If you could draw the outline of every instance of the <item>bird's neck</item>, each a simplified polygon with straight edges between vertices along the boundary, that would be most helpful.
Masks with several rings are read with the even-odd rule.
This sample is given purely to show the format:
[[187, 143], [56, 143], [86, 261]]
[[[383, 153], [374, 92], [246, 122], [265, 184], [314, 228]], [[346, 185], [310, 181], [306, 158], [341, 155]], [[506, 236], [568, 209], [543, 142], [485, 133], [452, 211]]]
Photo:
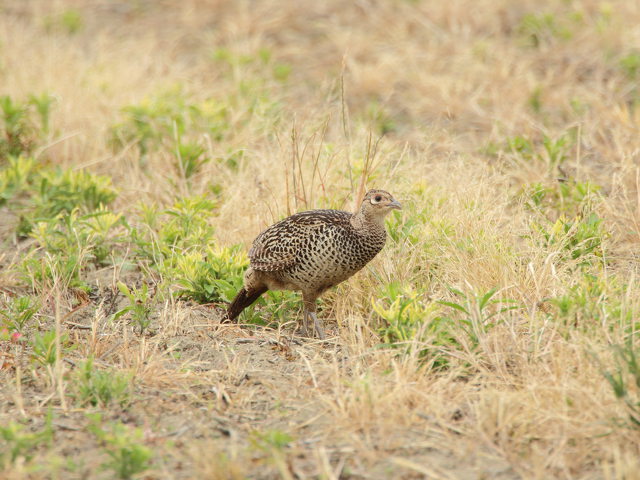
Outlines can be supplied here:
[[373, 232], [377, 233], [380, 231], [385, 232], [384, 216], [380, 215], [372, 215], [367, 212], [360, 210], [352, 217], [351, 222], [352, 226], [358, 231], [365, 232]]

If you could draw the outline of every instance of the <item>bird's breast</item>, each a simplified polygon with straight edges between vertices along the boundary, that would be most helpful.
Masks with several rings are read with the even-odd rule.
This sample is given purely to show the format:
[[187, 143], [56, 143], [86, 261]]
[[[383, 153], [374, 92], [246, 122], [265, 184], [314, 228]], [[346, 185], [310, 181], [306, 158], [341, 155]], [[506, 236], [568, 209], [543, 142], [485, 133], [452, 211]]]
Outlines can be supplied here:
[[324, 234], [309, 238], [308, 243], [301, 249], [299, 258], [295, 268], [283, 273], [285, 280], [297, 282], [301, 288], [325, 285], [334, 285], [347, 279], [361, 269], [374, 258], [384, 245], [386, 235], [361, 235], [350, 232], [343, 232], [338, 230], [331, 235]]

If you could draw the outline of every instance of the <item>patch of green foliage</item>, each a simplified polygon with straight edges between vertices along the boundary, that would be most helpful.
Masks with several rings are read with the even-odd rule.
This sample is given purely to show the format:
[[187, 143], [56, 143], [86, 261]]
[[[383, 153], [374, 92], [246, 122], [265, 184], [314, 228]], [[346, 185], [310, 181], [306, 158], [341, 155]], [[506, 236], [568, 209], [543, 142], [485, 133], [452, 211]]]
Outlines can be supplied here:
[[118, 282], [118, 288], [123, 295], [127, 298], [129, 304], [114, 314], [114, 320], [126, 315], [130, 317], [132, 323], [138, 327], [140, 335], [144, 333], [151, 323], [151, 315], [155, 301], [155, 296], [149, 290], [149, 286], [145, 283], [139, 288], [130, 288], [122, 282]]
[[253, 448], [261, 452], [267, 456], [266, 460], [274, 464], [280, 472], [281, 478], [292, 478], [289, 467], [286, 460], [286, 450], [293, 441], [293, 437], [286, 432], [276, 429], [272, 429], [264, 432], [253, 431], [250, 437], [250, 441]]
[[640, 51], [632, 51], [620, 59], [619, 62], [620, 67], [624, 73], [629, 79], [634, 80], [638, 79], [640, 76]]
[[[262, 306], [258, 315], [249, 315], [247, 322], [253, 324], [268, 324], [272, 322], [280, 324], [290, 321], [293, 317], [293, 313], [301, 311], [302, 303], [301, 295], [297, 292], [283, 290], [281, 291], [269, 291], [258, 300], [255, 304]], [[321, 298], [317, 300], [319, 309], [322, 309], [323, 299]]]
[[539, 218], [532, 221], [532, 230], [539, 236], [544, 247], [557, 250], [561, 259], [581, 260], [581, 264], [591, 264], [595, 257], [602, 258], [602, 242], [608, 236], [601, 217], [595, 211], [601, 201], [600, 186], [590, 181], [581, 181], [571, 178], [554, 178], [558, 175], [564, 176], [562, 166], [569, 156], [569, 149], [574, 141], [570, 132], [555, 138], [544, 136], [541, 142], [537, 143], [525, 137], [518, 136], [508, 139], [507, 143], [511, 158], [519, 162], [535, 162], [545, 165], [552, 179], [547, 182], [538, 182], [523, 186], [517, 195], [530, 209], [538, 214]]
[[23, 280], [35, 290], [45, 290], [57, 281], [68, 287], [87, 291], [88, 287], [82, 276], [90, 264], [99, 267], [110, 264], [110, 258], [115, 258], [119, 247], [125, 245], [128, 240], [124, 218], [101, 207], [96, 211], [82, 215], [79, 209], [75, 209], [68, 213], [60, 213], [51, 219], [35, 222], [29, 235], [36, 241], [32, 248], [17, 265]]
[[111, 203], [117, 195], [109, 177], [97, 175], [84, 171], [66, 170], [45, 168], [28, 157], [13, 157], [8, 159], [8, 163], [0, 168], [0, 205], [9, 203], [10, 209], [21, 217], [16, 232], [21, 236], [27, 236], [37, 221], [48, 221], [60, 214], [69, 214], [76, 209], [83, 214], [93, 212]]
[[213, 246], [215, 242], [214, 237], [214, 230], [208, 219], [215, 213], [216, 203], [204, 196], [193, 196], [177, 200], [172, 207], [161, 211], [155, 206], [141, 205], [140, 224], [133, 227], [132, 232], [132, 239], [137, 247], [136, 254], [140, 257], [148, 260], [157, 268], [174, 263], [177, 256], [191, 250]]
[[47, 252], [56, 255], [65, 255], [76, 254], [82, 257], [82, 251], [87, 261], [99, 266], [106, 266], [108, 257], [113, 254], [117, 245], [126, 241], [126, 225], [122, 216], [102, 208], [88, 214], [80, 215], [78, 208], [66, 214], [59, 214], [48, 221], [40, 221], [35, 224], [30, 236], [36, 240], [38, 245]]
[[36, 240], [16, 266], [26, 283], [36, 290], [44, 290], [60, 279], [66, 287], [86, 289], [86, 284], [81, 278], [81, 272], [90, 264], [100, 267], [108, 264], [118, 246], [125, 243], [127, 225], [123, 216], [107, 210], [106, 206], [116, 198], [116, 192], [109, 177], [97, 175], [84, 171], [54, 169], [42, 166], [29, 157], [12, 157], [0, 169], [0, 202], [17, 216], [16, 232], [19, 237], [29, 236]]
[[88, 284], [81, 277], [82, 266], [86, 263], [87, 253], [87, 249], [80, 252], [71, 252], [65, 255], [53, 255], [45, 252], [42, 256], [38, 249], [33, 249], [22, 259], [16, 267], [23, 282], [30, 287], [33, 291], [42, 293], [51, 289], [53, 285], [58, 284], [64, 288], [75, 289], [87, 292], [90, 290]]
[[521, 162], [541, 162], [547, 165], [549, 172], [555, 173], [560, 166], [567, 160], [569, 151], [575, 142], [569, 132], [554, 138], [543, 134], [541, 142], [536, 142], [525, 136], [515, 136], [507, 139], [504, 151], [511, 154], [512, 158]]
[[88, 429], [97, 437], [109, 459], [101, 465], [101, 469], [112, 473], [113, 478], [128, 480], [144, 472], [151, 467], [151, 460], [153, 456], [153, 451], [141, 443], [142, 433], [140, 429], [132, 429], [120, 423], [112, 423], [105, 427], [100, 414], [93, 414], [88, 416], [90, 423]]
[[180, 88], [173, 88], [153, 98], [147, 99], [137, 105], [128, 106], [122, 109], [123, 120], [111, 128], [112, 143], [115, 148], [122, 148], [128, 145], [136, 145], [142, 157], [154, 152], [166, 151], [175, 157], [178, 169], [186, 179], [197, 173], [204, 164], [210, 160], [207, 156], [203, 141], [205, 137], [214, 142], [220, 142], [230, 128], [228, 105], [213, 98], [200, 101], [194, 100]]
[[21, 459], [25, 462], [30, 462], [33, 458], [37, 449], [44, 445], [51, 446], [53, 439], [52, 415], [50, 410], [45, 419], [45, 423], [41, 430], [34, 432], [27, 431], [24, 425], [11, 421], [7, 426], [0, 426], [0, 466], [7, 467], [16, 463]]
[[616, 398], [623, 403], [628, 415], [629, 424], [634, 428], [640, 430], [640, 351], [636, 345], [632, 342], [633, 337], [629, 337], [629, 340], [622, 345], [615, 345], [611, 347], [613, 351], [616, 362], [615, 369], [602, 369], [602, 373], [609, 383]]
[[577, 282], [569, 287], [565, 293], [549, 300], [555, 308], [552, 317], [555, 321], [560, 321], [571, 328], [587, 331], [601, 326], [612, 332], [615, 326], [621, 326], [625, 330], [634, 330], [639, 325], [634, 325], [633, 318], [633, 311], [624, 301], [625, 294], [624, 290], [615, 276], [610, 276], [606, 280], [600, 276], [589, 273], [583, 273]]
[[0, 330], [5, 329], [10, 333], [15, 332], [23, 333], [25, 328], [30, 321], [39, 310], [40, 306], [39, 301], [33, 297], [29, 296], [20, 296], [10, 300], [0, 301]]
[[[372, 306], [383, 325], [377, 329], [384, 345], [411, 351], [419, 348], [421, 356], [432, 355], [436, 363], [444, 365], [446, 361], [437, 350], [437, 346], [448, 345], [456, 343], [447, 328], [446, 321], [440, 314], [442, 309], [439, 304], [422, 300], [423, 296], [408, 287], [396, 282], [392, 282], [385, 285], [379, 295], [383, 300], [372, 301]], [[428, 342], [436, 347], [430, 351], [424, 342]]]
[[222, 247], [218, 246], [214, 236], [214, 230], [208, 220], [214, 214], [217, 203], [203, 196], [181, 198], [170, 208], [161, 211], [154, 207], [142, 207], [142, 222], [132, 230], [132, 237], [137, 246], [136, 255], [148, 262], [150, 266], [170, 281], [179, 296], [201, 303], [209, 303], [221, 301], [230, 301], [242, 284], [243, 274], [248, 264], [246, 255], [240, 246]]
[[17, 101], [8, 96], [0, 96], [0, 165], [6, 162], [7, 158], [31, 154], [41, 141], [45, 138], [49, 130], [51, 108], [54, 102], [53, 97], [47, 94], [33, 95], [25, 101]]
[[252, 77], [259, 79], [264, 83], [269, 79], [273, 79], [279, 82], [283, 83], [287, 82], [292, 71], [292, 67], [290, 64], [276, 61], [271, 50], [267, 48], [260, 48], [254, 53], [249, 54], [243, 53], [239, 54], [232, 51], [228, 48], [222, 47], [216, 49], [211, 56], [214, 61], [227, 67], [229, 71], [235, 74], [242, 69], [252, 69]]
[[555, 214], [577, 215], [585, 210], [591, 209], [594, 204], [599, 202], [600, 198], [599, 194], [601, 187], [593, 182], [587, 181], [582, 182], [571, 179], [570, 180], [559, 182], [554, 182], [549, 185], [538, 182], [526, 186], [522, 188], [521, 196], [529, 207], [533, 210], [544, 214], [553, 212]]
[[32, 360], [44, 366], [52, 366], [55, 364], [58, 350], [57, 349], [59, 342], [60, 348], [60, 358], [64, 357], [65, 352], [70, 351], [74, 346], [69, 339], [69, 335], [66, 333], [61, 333], [58, 343], [56, 340], [57, 335], [55, 330], [50, 330], [42, 334], [37, 333], [32, 342]]
[[61, 32], [70, 35], [78, 33], [84, 28], [84, 21], [81, 12], [74, 8], [68, 8], [57, 14], [46, 16], [44, 20], [44, 27], [46, 31], [50, 33], [57, 32]]
[[243, 284], [243, 275], [248, 265], [248, 260], [243, 248], [238, 245], [230, 247], [217, 248], [209, 247], [204, 251], [189, 252], [177, 258], [175, 266], [172, 270], [172, 275], [179, 287], [178, 294], [182, 297], [191, 299], [199, 303], [210, 303], [222, 301], [230, 302]]
[[558, 40], [569, 40], [573, 35], [572, 26], [568, 19], [553, 13], [527, 13], [522, 18], [516, 30], [523, 44], [528, 47], [538, 48], [544, 45], [551, 44]]
[[287, 433], [280, 430], [267, 430], [269, 431], [262, 432], [254, 431], [251, 436], [251, 441], [253, 446], [261, 450], [269, 450], [273, 449], [282, 450], [288, 446], [293, 441], [293, 437]]
[[385, 107], [377, 101], [373, 100], [368, 103], [368, 104], [363, 113], [363, 118], [367, 124], [369, 124], [379, 137], [386, 134], [395, 132], [397, 129], [397, 122]]
[[33, 158], [27, 157], [8, 157], [7, 163], [0, 168], [0, 206], [5, 205], [8, 201], [12, 200], [17, 202], [20, 201], [19, 195], [27, 191], [34, 182], [34, 177], [36, 174], [36, 163]]
[[602, 247], [603, 241], [608, 235], [603, 225], [603, 221], [595, 212], [584, 216], [579, 215], [570, 219], [563, 215], [555, 222], [548, 222], [544, 224], [534, 222], [531, 228], [538, 233], [543, 245], [547, 249], [553, 250], [557, 253], [560, 260], [579, 260], [579, 265], [583, 266], [602, 263], [603, 253]]
[[80, 406], [84, 406], [89, 405], [103, 408], [114, 404], [124, 408], [130, 403], [131, 383], [131, 376], [123, 374], [113, 369], [97, 369], [94, 365], [93, 357], [89, 357], [86, 361], [80, 364], [76, 376], [76, 381], [72, 384], [76, 390], [74, 395]]
[[536, 86], [532, 91], [528, 99], [528, 103], [531, 109], [534, 113], [538, 115], [542, 113], [543, 101], [542, 102], [543, 94], [543, 88], [540, 86]]
[[[482, 294], [466, 294], [462, 291], [451, 288], [451, 293], [456, 297], [456, 301], [444, 301], [432, 302], [424, 301], [421, 294], [397, 283], [393, 282], [386, 285], [380, 295], [384, 300], [373, 301], [372, 305], [383, 324], [378, 331], [384, 345], [402, 349], [406, 352], [417, 351], [420, 357], [431, 362], [435, 368], [446, 368], [450, 361], [448, 352], [465, 348], [472, 351], [477, 348], [483, 335], [497, 323], [500, 314], [518, 308], [514, 300], [504, 299], [494, 299], [497, 289], [492, 289]], [[449, 312], [443, 311], [442, 306], [448, 307]]]
[[84, 171], [64, 170], [42, 170], [35, 179], [34, 188], [27, 192], [30, 198], [21, 211], [23, 218], [18, 233], [23, 234], [29, 233], [31, 226], [37, 221], [50, 219], [61, 213], [68, 214], [77, 209], [82, 213], [92, 212], [111, 203], [117, 196], [116, 192], [111, 185], [111, 181], [109, 177], [97, 175]]

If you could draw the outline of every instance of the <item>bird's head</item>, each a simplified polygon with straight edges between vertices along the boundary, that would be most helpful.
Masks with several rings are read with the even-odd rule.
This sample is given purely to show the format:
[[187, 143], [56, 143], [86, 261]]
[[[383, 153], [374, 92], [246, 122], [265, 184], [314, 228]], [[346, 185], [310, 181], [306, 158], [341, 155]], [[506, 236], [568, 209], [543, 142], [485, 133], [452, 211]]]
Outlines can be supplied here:
[[401, 205], [388, 191], [374, 189], [367, 192], [362, 202], [360, 212], [366, 217], [381, 224], [386, 215], [393, 209], [402, 209]]

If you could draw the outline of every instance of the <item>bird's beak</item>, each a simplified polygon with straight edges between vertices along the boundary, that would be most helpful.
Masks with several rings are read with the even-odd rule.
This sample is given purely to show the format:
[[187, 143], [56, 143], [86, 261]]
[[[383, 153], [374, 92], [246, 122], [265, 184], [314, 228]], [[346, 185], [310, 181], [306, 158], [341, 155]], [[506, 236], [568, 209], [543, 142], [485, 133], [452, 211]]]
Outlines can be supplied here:
[[402, 209], [402, 205], [397, 201], [394, 198], [388, 205], [388, 207], [392, 209], [396, 209], [400, 210]]

